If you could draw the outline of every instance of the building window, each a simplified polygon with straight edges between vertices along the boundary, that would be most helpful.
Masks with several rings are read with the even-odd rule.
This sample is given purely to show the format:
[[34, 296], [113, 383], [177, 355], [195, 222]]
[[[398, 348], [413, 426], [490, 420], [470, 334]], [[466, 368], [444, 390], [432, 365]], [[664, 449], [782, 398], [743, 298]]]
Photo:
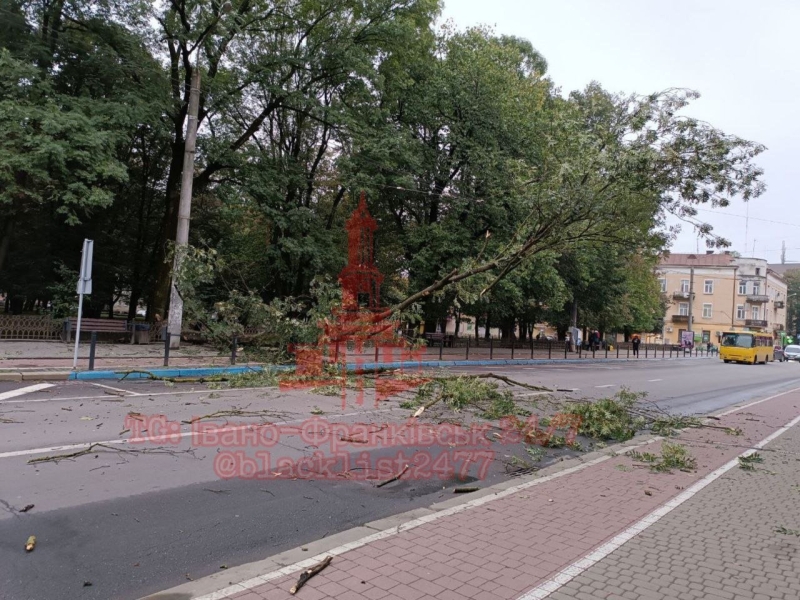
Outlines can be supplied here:
[[753, 295], [760, 295], [760, 282], [753, 282]]
[[755, 272], [757, 276], [760, 275], [761, 271], [761, 268], [757, 268], [756, 267]]
[[714, 281], [712, 280], [705, 280], [704, 285], [704, 293], [707, 294], [713, 294], [714, 286]]
[[752, 319], [755, 320], [759, 320], [759, 315], [760, 311], [758, 306], [753, 306], [752, 309]]
[[688, 279], [685, 279], [681, 280], [681, 292], [684, 293], [689, 293], [690, 289], [690, 282]]
[[746, 313], [745, 306], [743, 305], [738, 305], [737, 308], [737, 317], [735, 317], [739, 320], [745, 320], [746, 318]]
[[747, 282], [745, 281], [740, 281], [739, 283], [738, 294], [741, 295], [746, 295], [747, 293]]
[[709, 319], [712, 318], [712, 304], [708, 303], [704, 303], [706, 304], [703, 304], [703, 318]]
[[660, 289], [662, 293], [666, 293], [667, 289], [667, 281], [665, 278], [661, 278], [659, 279]]
[[682, 316], [688, 316], [689, 312], [689, 304], [687, 303], [680, 303], [679, 306], [679, 315]]

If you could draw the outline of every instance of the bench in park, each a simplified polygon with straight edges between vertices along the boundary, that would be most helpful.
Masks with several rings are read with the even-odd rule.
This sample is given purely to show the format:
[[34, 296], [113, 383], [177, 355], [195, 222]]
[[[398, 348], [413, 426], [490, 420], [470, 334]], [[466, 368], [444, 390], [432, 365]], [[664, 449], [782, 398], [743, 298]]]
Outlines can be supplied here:
[[[103, 319], [83, 318], [81, 321], [81, 332], [113, 333], [117, 333], [121, 334], [129, 331], [128, 322], [120, 319]], [[77, 317], [72, 317], [64, 321], [64, 339], [68, 342], [72, 342], [72, 332], [77, 328]]]
[[438, 346], [442, 344], [446, 347], [453, 347], [454, 335], [450, 334], [436, 333], [426, 333], [424, 334], [429, 346]]

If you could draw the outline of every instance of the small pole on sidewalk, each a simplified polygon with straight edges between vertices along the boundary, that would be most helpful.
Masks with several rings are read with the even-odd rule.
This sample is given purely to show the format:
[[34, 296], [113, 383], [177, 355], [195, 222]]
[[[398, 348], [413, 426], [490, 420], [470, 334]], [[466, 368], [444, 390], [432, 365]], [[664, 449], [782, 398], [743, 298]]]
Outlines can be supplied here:
[[376, 365], [379, 364], [379, 347], [376, 342], [375, 349], [375, 356], [374, 361]]
[[443, 357], [444, 338], [444, 334], [442, 334], [442, 338], [440, 339], [439, 354], [439, 360], [441, 361]]
[[515, 343], [512, 337], [511, 344], [511, 360], [514, 360], [515, 344]]
[[645, 358], [648, 358], [648, 347], [646, 343], [645, 346]]
[[338, 339], [335, 345], [334, 362], [334, 363], [338, 363], [339, 349], [339, 342]]
[[231, 365], [235, 365], [237, 356], [238, 337], [234, 335], [232, 340], [231, 357]]
[[165, 329], [164, 341], [165, 345], [164, 352], [164, 361], [163, 366], [168, 367], [169, 365], [170, 341], [170, 336], [171, 336], [168, 325]]
[[533, 359], [534, 357], [534, 341], [531, 333], [530, 346], [530, 358]]
[[662, 345], [662, 360], [665, 356], [665, 348], [663, 342]]
[[92, 330], [91, 335], [90, 347], [89, 360], [89, 368], [88, 366], [89, 371], [93, 371], [94, 369], [95, 358], [97, 338], [97, 332]]
[[548, 340], [548, 358], [549, 360], [552, 359], [552, 340]]
[[629, 360], [630, 356], [630, 344], [627, 349], [627, 357]]
[[568, 358], [569, 342], [567, 341], [565, 341], [564, 348], [564, 356], [565, 360]]
[[582, 357], [582, 350], [583, 346], [582, 342], [578, 344], [578, 358], [581, 359]]
[[490, 337], [490, 360], [494, 359], [493, 358], [493, 337]]
[[465, 360], [469, 360], [470, 344], [470, 337], [467, 337], [466, 344], [466, 355]]
[[594, 345], [592, 345], [592, 359], [596, 358], [595, 357], [595, 353], [596, 349]]

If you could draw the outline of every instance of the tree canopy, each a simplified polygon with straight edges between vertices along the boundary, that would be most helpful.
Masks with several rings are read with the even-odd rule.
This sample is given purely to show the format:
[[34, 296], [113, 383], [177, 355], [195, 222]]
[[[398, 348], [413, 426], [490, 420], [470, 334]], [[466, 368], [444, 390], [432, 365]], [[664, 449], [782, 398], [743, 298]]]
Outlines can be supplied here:
[[753, 160], [764, 148], [687, 116], [696, 92], [677, 88], [638, 96], [610, 93], [597, 82], [565, 96], [548, 75], [546, 60], [531, 42], [481, 27], [465, 29], [435, 25], [440, 7], [436, 0], [293, 0], [277, 3], [254, 0], [171, 0], [162, 3], [128, 0], [109, 2], [0, 0], [0, 209], [0, 288], [19, 310], [59, 297], [59, 284], [77, 268], [81, 239], [90, 236], [96, 243], [95, 291], [86, 309], [96, 315], [122, 298], [130, 301], [130, 319], [142, 303], [151, 317], [166, 315], [170, 277], [170, 241], [175, 237], [190, 80], [198, 68], [202, 80], [190, 244], [220, 256], [213, 279], [193, 288], [207, 308], [233, 297], [292, 304], [300, 313], [318, 299], [321, 282], [334, 280], [347, 259], [343, 223], [363, 189], [379, 226], [376, 258], [385, 277], [383, 295], [398, 312], [417, 311], [430, 327], [447, 314], [472, 315], [512, 334], [544, 319], [565, 329], [577, 300], [583, 324], [609, 331], [651, 331], [664, 314], [652, 267], [674, 233], [665, 226], [668, 214], [697, 226], [711, 245], [726, 245], [697, 216], [698, 205], [725, 206], [732, 197], [755, 198], [764, 190], [761, 171]]

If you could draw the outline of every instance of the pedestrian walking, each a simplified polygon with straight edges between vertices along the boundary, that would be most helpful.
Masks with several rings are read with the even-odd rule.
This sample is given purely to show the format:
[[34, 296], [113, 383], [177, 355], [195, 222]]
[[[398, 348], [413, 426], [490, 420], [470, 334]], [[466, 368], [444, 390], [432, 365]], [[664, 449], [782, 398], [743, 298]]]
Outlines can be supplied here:
[[632, 341], [633, 353], [635, 357], [639, 357], [639, 349], [641, 341], [638, 335], [634, 335]]

